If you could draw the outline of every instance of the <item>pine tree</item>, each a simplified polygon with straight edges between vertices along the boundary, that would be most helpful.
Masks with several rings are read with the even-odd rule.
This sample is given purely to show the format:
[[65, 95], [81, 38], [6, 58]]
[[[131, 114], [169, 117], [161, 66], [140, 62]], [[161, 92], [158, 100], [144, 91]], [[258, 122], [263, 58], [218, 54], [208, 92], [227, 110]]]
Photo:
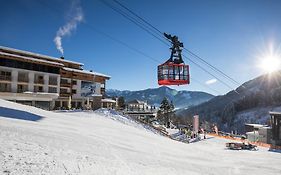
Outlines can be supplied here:
[[161, 104], [157, 113], [158, 119], [159, 121], [164, 123], [164, 125], [168, 128], [170, 128], [171, 115], [172, 117], [173, 115], [174, 106], [172, 102], [170, 104], [169, 101], [165, 96], [164, 98], [161, 103]]
[[119, 97], [117, 101], [118, 107], [118, 108], [122, 110], [125, 109], [125, 100], [123, 96], [122, 96], [120, 97]]

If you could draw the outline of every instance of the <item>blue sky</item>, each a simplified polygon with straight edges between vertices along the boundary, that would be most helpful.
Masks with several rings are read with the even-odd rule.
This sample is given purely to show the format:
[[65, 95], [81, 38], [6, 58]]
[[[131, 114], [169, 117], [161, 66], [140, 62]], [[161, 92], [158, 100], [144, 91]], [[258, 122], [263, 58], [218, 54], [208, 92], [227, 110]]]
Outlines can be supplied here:
[[[259, 57], [273, 45], [277, 52], [281, 45], [281, 1], [265, 0], [207, 0], [160, 0], [118, 0], [122, 3], [147, 20], [162, 31], [177, 35], [184, 44], [186, 48], [194, 52], [239, 82], [243, 83], [260, 75], [265, 72], [257, 66]], [[78, 24], [76, 30], [70, 35], [62, 38], [62, 42], [65, 58], [85, 63], [84, 68], [110, 75], [112, 79], [108, 81], [107, 88], [126, 90], [138, 90], [157, 87], [157, 63], [104, 36], [87, 27], [91, 26], [147, 54], [160, 62], [165, 62], [170, 54], [169, 48], [138, 27], [97, 0], [81, 0], [80, 4], [83, 12], [83, 22]], [[65, 25], [71, 18], [71, 1], [57, 0], [44, 1], [40, 0], [1, 0], [0, 13], [1, 26], [0, 31], [0, 45], [58, 57], [62, 56], [53, 41], [59, 28]], [[205, 85], [203, 86], [195, 82], [185, 86], [171, 86], [179, 90], [204, 91], [217, 95], [227, 93], [230, 89], [218, 81], [210, 84], [204, 83], [214, 78], [207, 74], [195, 65], [186, 61], [190, 66], [191, 77]], [[238, 87], [217, 75], [234, 88]], [[210, 88], [214, 89], [219, 92], [214, 92]], [[113, 4], [112, 0], [107, 1]]]

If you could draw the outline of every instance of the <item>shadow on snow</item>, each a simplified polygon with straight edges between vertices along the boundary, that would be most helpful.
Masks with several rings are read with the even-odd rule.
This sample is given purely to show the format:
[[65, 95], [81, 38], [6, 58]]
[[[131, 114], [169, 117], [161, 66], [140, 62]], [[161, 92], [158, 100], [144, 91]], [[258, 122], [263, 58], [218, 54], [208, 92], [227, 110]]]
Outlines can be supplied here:
[[43, 117], [32, 113], [20, 110], [7, 108], [3, 107], [0, 107], [0, 117], [3, 117], [16, 119], [32, 121], [37, 121], [43, 118]]

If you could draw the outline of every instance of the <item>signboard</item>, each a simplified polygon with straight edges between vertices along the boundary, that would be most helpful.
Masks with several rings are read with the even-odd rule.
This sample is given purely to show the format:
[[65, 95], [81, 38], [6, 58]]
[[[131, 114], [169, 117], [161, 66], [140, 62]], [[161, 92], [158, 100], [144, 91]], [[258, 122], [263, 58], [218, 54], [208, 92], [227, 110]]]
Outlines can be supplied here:
[[91, 95], [96, 94], [96, 87], [97, 89], [96, 83], [83, 81], [81, 83], [81, 96], [86, 97], [90, 97]]

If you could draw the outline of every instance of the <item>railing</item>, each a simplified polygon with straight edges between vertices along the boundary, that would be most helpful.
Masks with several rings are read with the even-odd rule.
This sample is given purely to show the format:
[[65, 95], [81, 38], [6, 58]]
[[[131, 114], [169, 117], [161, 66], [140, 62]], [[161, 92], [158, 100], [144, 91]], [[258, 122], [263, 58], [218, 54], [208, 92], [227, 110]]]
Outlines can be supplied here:
[[22, 93], [28, 91], [28, 89], [17, 89], [17, 93]]
[[43, 90], [38, 90], [34, 89], [35, 94], [36, 93], [39, 92], [40, 93], [45, 91]]
[[18, 77], [18, 82], [29, 82], [29, 79], [25, 77]]
[[68, 97], [72, 94], [69, 93], [60, 93], [60, 97]]
[[34, 82], [36, 84], [44, 84], [44, 80], [42, 79], [35, 79]]
[[49, 81], [49, 85], [57, 85], [57, 81]]
[[0, 75], [0, 80], [11, 81], [12, 77], [11, 79], [11, 76]]
[[11, 88], [0, 88], [0, 92], [11, 92]]
[[66, 83], [64, 82], [59, 85], [62, 87], [71, 87], [71, 83]]

